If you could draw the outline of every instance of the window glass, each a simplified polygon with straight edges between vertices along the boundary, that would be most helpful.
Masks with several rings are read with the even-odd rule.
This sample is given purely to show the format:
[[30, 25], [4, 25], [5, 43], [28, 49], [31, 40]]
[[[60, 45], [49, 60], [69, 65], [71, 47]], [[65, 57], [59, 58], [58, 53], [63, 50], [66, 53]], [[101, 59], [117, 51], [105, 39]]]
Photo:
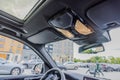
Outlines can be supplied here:
[[43, 65], [43, 62], [39, 56], [32, 50], [27, 46], [26, 45], [15, 40], [11, 39], [7, 37], [5, 37], [0, 35], [0, 39], [2, 36], [2, 40], [1, 38], [0, 43], [1, 45], [2, 43], [3, 47], [0, 47], [0, 75], [4, 76], [5, 75], [28, 75], [35, 74], [34, 69], [32, 68], [36, 67], [34, 66], [38, 64]]
[[90, 54], [90, 51], [89, 53], [79, 52], [79, 48], [84, 45], [79, 45], [69, 40], [64, 40], [47, 44], [45, 47], [46, 51], [49, 53], [60, 69], [65, 70], [67, 69], [68, 71], [81, 74], [90, 76], [95, 77], [96, 77], [113, 80], [119, 80], [120, 78], [119, 74], [120, 74], [120, 44], [120, 38], [116, 35], [120, 34], [120, 28], [119, 28], [110, 31], [111, 41], [103, 44], [105, 49], [105, 51], [104, 52], [94, 53]]
[[1, 10], [10, 14], [18, 18], [23, 19], [24, 19], [24, 18], [33, 7], [39, 0], [0, 0], [0, 10]]

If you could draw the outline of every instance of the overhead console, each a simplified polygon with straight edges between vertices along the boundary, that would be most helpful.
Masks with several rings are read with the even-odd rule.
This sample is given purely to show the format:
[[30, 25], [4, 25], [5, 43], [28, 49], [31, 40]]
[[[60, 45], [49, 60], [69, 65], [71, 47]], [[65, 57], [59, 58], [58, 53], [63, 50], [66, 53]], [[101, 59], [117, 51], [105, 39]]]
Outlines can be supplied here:
[[[110, 41], [110, 37], [108, 35], [110, 34], [106, 31], [102, 32], [97, 31], [96, 33], [93, 28], [86, 24], [83, 19], [79, 16], [72, 10], [66, 10], [64, 11], [59, 12], [61, 13], [56, 14], [49, 19], [48, 23], [55, 29], [62, 34], [67, 38], [69, 38], [69, 39], [74, 41], [75, 42], [80, 45], [83, 44], [88, 44], [97, 43], [101, 43]], [[103, 34], [106, 32], [107, 32], [107, 38], [106, 35]]]
[[70, 39], [74, 39], [75, 37], [79, 37], [80, 39], [81, 36], [85, 36], [93, 33], [95, 31], [90, 27], [88, 26], [75, 14], [76, 13], [71, 10], [67, 10], [65, 11], [64, 11], [55, 15], [48, 21], [50, 25], [56, 29], [57, 31], [61, 33], [65, 36]]
[[102, 3], [98, 4], [97, 5], [92, 7], [87, 11], [87, 15], [91, 21], [95, 23], [100, 29], [105, 30], [111, 30], [113, 28], [119, 27], [120, 25], [120, 0], [104, 0]]
[[56, 14], [54, 14], [49, 20], [48, 18], [48, 22], [51, 27], [46, 28], [43, 30], [42, 30], [35, 34], [29, 37], [28, 36], [28, 41], [32, 42], [36, 44], [43, 44], [53, 42], [58, 40], [62, 40], [67, 38], [77, 43], [77, 44], [81, 44], [86, 43], [84, 44], [100, 43], [111, 41], [110, 40], [108, 32], [106, 32], [107, 36], [105, 35], [104, 34], [105, 30], [104, 32], [101, 31], [100, 33], [99, 31], [95, 32], [95, 31], [91, 26], [87, 25], [81, 17], [77, 15], [74, 11], [70, 9], [66, 9], [66, 10], [61, 11]]

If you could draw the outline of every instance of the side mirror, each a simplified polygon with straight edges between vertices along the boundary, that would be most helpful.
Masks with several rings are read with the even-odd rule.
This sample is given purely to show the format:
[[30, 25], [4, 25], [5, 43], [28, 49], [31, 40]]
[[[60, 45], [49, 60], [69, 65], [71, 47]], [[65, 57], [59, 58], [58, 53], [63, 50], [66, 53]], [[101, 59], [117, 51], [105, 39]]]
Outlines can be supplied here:
[[7, 61], [3, 61], [0, 63], [5, 64], [7, 63]]
[[96, 53], [105, 51], [104, 46], [102, 44], [98, 44], [97, 43], [93, 44], [85, 45], [79, 48], [79, 52], [91, 54], [95, 54]]
[[43, 67], [43, 63], [39, 63], [35, 65], [31, 71], [33, 74], [38, 74], [42, 72]]

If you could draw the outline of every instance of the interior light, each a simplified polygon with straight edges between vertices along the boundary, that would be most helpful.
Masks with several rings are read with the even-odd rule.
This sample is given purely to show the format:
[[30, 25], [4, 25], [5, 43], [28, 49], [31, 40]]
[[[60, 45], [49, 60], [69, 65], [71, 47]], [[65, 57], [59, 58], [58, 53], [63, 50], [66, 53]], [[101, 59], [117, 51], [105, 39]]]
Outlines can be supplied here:
[[86, 35], [90, 34], [94, 32], [92, 28], [89, 28], [87, 27], [82, 23], [78, 20], [77, 19], [75, 26], [75, 30], [79, 33], [85, 35]]
[[58, 32], [59, 31], [60, 32], [65, 36], [69, 38], [74, 38], [74, 35], [70, 32], [67, 30], [56, 28]]

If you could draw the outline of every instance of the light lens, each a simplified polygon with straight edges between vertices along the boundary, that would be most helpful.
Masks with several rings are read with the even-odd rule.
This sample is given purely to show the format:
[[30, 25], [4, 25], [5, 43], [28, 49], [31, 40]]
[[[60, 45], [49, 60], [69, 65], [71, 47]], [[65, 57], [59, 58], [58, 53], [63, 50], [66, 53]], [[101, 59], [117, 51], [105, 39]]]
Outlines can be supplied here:
[[74, 35], [70, 32], [67, 30], [56, 28], [56, 30], [60, 32], [65, 36], [69, 38], [74, 38]]
[[93, 30], [87, 27], [82, 23], [78, 20], [77, 19], [75, 26], [75, 30], [79, 33], [84, 35], [88, 35], [94, 32]]

